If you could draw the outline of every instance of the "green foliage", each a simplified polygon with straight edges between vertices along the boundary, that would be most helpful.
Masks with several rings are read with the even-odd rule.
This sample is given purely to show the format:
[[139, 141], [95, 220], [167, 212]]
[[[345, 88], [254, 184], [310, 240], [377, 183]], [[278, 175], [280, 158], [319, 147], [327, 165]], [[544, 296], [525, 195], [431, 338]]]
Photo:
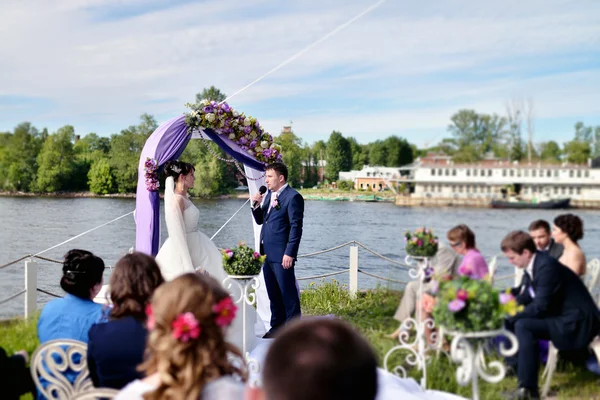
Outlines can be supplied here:
[[465, 332], [475, 332], [501, 329], [505, 318], [508, 314], [514, 315], [517, 310], [516, 300], [510, 295], [506, 293], [502, 294], [505, 298], [502, 303], [500, 293], [486, 280], [472, 279], [467, 276], [459, 276], [452, 279], [441, 280], [436, 303], [433, 310], [433, 315], [436, 323], [452, 331]]
[[457, 162], [469, 162], [481, 159], [483, 155], [494, 149], [494, 145], [503, 142], [507, 135], [507, 118], [496, 115], [480, 114], [473, 110], [463, 109], [455, 113], [451, 118], [452, 123], [448, 126], [448, 130], [453, 136], [455, 140], [456, 150], [459, 153]]
[[557, 142], [553, 141], [547, 141], [549, 142], [544, 142], [540, 144], [540, 148], [539, 150], [541, 159], [546, 162], [558, 162], [561, 160], [562, 152], [560, 147]]
[[18, 351], [23, 350], [27, 351], [31, 355], [39, 345], [39, 341], [37, 337], [37, 324], [39, 317], [39, 312], [34, 317], [27, 319], [17, 319], [6, 322], [0, 323], [0, 346], [10, 355]]
[[340, 171], [349, 171], [352, 166], [352, 154], [350, 142], [338, 131], [333, 131], [327, 143], [327, 152], [326, 159], [327, 163], [326, 168], [326, 175], [328, 179], [335, 181], [338, 179]]
[[74, 132], [73, 126], [68, 125], [61, 128], [54, 134], [47, 137], [39, 154], [37, 159], [39, 167], [37, 175], [37, 190], [44, 192], [53, 192], [65, 189], [69, 187], [69, 181], [73, 173], [75, 167], [73, 146]]
[[223, 266], [228, 275], [247, 276], [258, 275], [267, 256], [262, 256], [244, 243], [245, 242], [240, 242], [238, 246], [222, 250]]
[[406, 253], [412, 256], [425, 257], [432, 257], [437, 253], [439, 240], [438, 238], [431, 229], [423, 228], [419, 228], [413, 233], [407, 231], [404, 236], [406, 244], [405, 247]]
[[567, 162], [577, 164], [583, 164], [587, 163], [588, 159], [591, 155], [591, 148], [590, 143], [582, 141], [576, 139], [569, 142], [564, 145], [564, 154], [565, 152]]
[[196, 94], [196, 103], [198, 103], [205, 99], [218, 102], [222, 102], [227, 98], [226, 94], [222, 93], [219, 89], [212, 85], [208, 88], [204, 88], [202, 92]]
[[93, 162], [88, 174], [90, 191], [94, 193], [103, 195], [106, 194], [113, 193], [115, 185], [115, 181], [109, 161], [105, 158], [100, 158]]
[[337, 181], [337, 187], [342, 190], [352, 190], [354, 187], [354, 185], [352, 181], [344, 180], [339, 180], [341, 181]]
[[302, 164], [304, 156], [302, 147], [303, 145], [302, 140], [292, 132], [283, 132], [275, 138], [275, 143], [279, 144], [282, 149], [283, 161], [286, 165], [288, 169], [288, 181], [292, 187], [299, 187], [302, 180]]
[[39, 131], [28, 122], [25, 122], [16, 126], [12, 134], [4, 134], [3, 138], [4, 146], [0, 154], [0, 187], [5, 190], [14, 191], [32, 191], [35, 189], [37, 169], [37, 158], [43, 143], [43, 138]]

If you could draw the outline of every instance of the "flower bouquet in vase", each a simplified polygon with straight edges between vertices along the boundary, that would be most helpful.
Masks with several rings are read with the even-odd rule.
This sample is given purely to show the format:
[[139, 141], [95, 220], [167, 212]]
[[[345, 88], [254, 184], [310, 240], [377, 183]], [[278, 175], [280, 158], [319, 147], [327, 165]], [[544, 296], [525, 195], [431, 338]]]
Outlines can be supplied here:
[[238, 246], [222, 250], [223, 266], [226, 273], [231, 276], [240, 276], [250, 277], [258, 275], [267, 256], [262, 256], [257, 252], [243, 242], [239, 242]]
[[412, 232], [407, 231], [404, 238], [405, 242], [405, 249], [407, 254], [412, 257], [429, 258], [433, 257], [437, 253], [439, 240], [432, 230], [427, 228], [422, 227]]

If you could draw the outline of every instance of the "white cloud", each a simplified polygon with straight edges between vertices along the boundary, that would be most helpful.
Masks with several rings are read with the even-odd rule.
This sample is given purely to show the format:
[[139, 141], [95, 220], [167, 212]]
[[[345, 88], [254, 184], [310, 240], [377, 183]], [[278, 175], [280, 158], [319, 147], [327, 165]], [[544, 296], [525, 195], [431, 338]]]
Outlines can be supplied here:
[[[522, 94], [536, 98], [537, 117], [600, 115], [599, 71], [546, 71], [544, 77], [536, 77], [556, 59], [571, 69], [568, 60], [600, 54], [600, 5], [595, 1], [581, 2], [576, 8], [564, 1], [494, 2], [463, 1], [434, 5], [395, 0], [389, 2], [232, 100], [233, 105], [259, 117], [267, 128], [277, 132], [281, 123], [293, 119], [296, 131], [327, 135], [333, 128], [353, 134], [378, 132], [382, 134], [413, 129], [444, 129], [451, 114], [459, 108], [474, 107], [482, 111], [502, 112], [506, 99]], [[106, 7], [141, 5], [141, 0], [61, 0], [57, 2], [33, 0], [0, 4], [0, 94], [49, 98], [56, 106], [45, 112], [20, 110], [17, 114], [0, 109], [0, 121], [8, 121], [5, 130], [24, 118], [40, 125], [48, 125], [40, 117], [67, 122], [88, 116], [86, 129], [100, 131], [91, 124], [126, 126], [144, 111], [156, 114], [184, 112], [183, 105], [205, 86], [214, 85], [231, 94], [370, 5], [370, 1], [304, 1], [286, 5], [272, 0], [195, 2], [126, 19], [98, 21], [93, 15]], [[360, 102], [352, 115], [346, 111], [349, 100]], [[320, 98], [324, 108], [297, 99]], [[268, 109], [260, 103], [276, 99], [277, 109]]]

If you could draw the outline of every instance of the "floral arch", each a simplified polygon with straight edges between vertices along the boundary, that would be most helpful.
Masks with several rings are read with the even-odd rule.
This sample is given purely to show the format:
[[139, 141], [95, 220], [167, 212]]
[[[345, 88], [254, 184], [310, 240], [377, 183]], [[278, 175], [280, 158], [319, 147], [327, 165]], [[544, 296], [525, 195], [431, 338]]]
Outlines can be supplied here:
[[[273, 142], [273, 137], [263, 129], [256, 119], [238, 112], [224, 102], [218, 103], [214, 101], [203, 100], [198, 104], [185, 104], [192, 111], [166, 121], [153, 132], [144, 145], [138, 165], [138, 178], [135, 215], [136, 229], [136, 250], [155, 256], [158, 252], [160, 244], [160, 205], [158, 171], [168, 160], [178, 159], [191, 139], [211, 140], [233, 158], [224, 161], [235, 163], [241, 171], [239, 164], [243, 164], [245, 174], [248, 179], [249, 192], [251, 196], [258, 191], [258, 187], [264, 183], [264, 166], [270, 163], [281, 160], [281, 148]], [[254, 223], [255, 246], [258, 247], [259, 227]]]

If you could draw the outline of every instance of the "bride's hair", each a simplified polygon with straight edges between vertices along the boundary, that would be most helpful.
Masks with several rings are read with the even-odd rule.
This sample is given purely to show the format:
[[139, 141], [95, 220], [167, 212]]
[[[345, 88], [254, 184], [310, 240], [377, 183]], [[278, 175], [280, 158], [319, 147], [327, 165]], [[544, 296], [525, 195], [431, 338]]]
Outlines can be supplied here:
[[[213, 306], [230, 296], [215, 279], [208, 276], [188, 273], [160, 286], [154, 293], [151, 304], [153, 325], [150, 329], [144, 363], [137, 368], [148, 376], [158, 372], [160, 383], [157, 389], [144, 395], [144, 400], [173, 399], [199, 399], [204, 385], [225, 375], [236, 375], [244, 381], [247, 379], [246, 371], [235, 365], [244, 366], [242, 353], [233, 345], [225, 341], [224, 330], [216, 321]], [[190, 317], [190, 312], [197, 321], [200, 328], [199, 336], [185, 341], [174, 331], [178, 328], [177, 323], [184, 314]], [[238, 359], [230, 360], [229, 355], [234, 355]]]
[[164, 172], [167, 177], [173, 177], [176, 183], [180, 175], [184, 176], [188, 174], [195, 169], [193, 165], [189, 163], [184, 162], [177, 160], [172, 160], [164, 163]]

